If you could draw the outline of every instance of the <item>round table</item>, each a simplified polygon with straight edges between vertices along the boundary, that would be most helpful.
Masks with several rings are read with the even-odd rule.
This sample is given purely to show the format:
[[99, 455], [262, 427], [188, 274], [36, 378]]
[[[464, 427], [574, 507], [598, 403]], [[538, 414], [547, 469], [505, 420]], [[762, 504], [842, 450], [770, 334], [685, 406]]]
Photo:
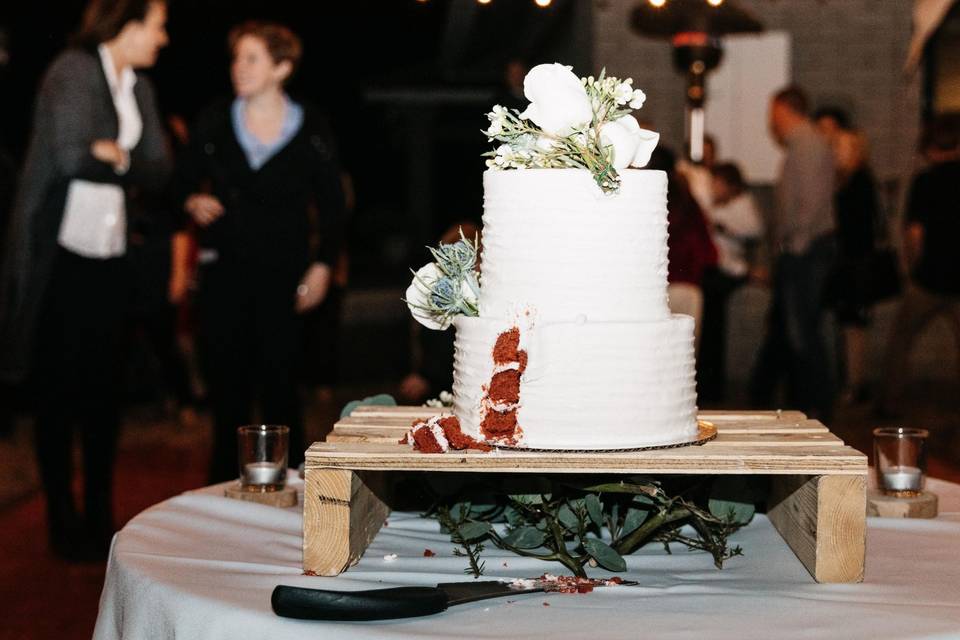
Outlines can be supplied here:
[[[814, 581], [763, 515], [731, 538], [745, 553], [717, 571], [708, 554], [680, 549], [668, 556], [661, 548], [647, 548], [627, 558], [628, 577], [641, 585], [601, 588], [587, 595], [529, 594], [460, 605], [430, 617], [381, 622], [342, 623], [301, 621], [277, 617], [269, 606], [272, 589], [279, 584], [345, 590], [463, 581], [466, 560], [454, 556], [449, 538], [439, 532], [437, 523], [412, 513], [393, 513], [357, 565], [335, 578], [304, 576], [301, 570], [301, 510], [276, 508], [224, 498], [222, 485], [183, 494], [152, 507], [136, 517], [114, 538], [94, 636], [95, 640], [170, 638], [214, 640], [254, 639], [459, 637], [464, 638], [544, 637], [553, 638], [760, 638], [959, 638], [960, 629], [960, 485], [930, 479], [928, 489], [939, 494], [941, 516], [935, 520], [868, 519], [866, 574], [863, 584], [820, 585]], [[561, 567], [487, 548], [484, 553], [488, 578], [537, 576], [546, 571], [560, 572]]]

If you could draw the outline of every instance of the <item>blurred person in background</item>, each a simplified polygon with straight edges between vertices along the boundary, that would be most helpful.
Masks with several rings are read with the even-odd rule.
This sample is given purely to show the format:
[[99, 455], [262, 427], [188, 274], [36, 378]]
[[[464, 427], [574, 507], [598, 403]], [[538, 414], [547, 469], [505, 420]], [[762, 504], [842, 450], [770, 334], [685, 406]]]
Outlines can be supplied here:
[[824, 290], [833, 268], [835, 252], [834, 230], [835, 226], [834, 205], [835, 164], [831, 147], [815, 128], [808, 115], [808, 101], [804, 92], [796, 86], [790, 86], [776, 93], [770, 102], [770, 128], [773, 139], [784, 148], [785, 154], [777, 186], [771, 236], [773, 243], [772, 299], [766, 335], [751, 377], [751, 393], [754, 404], [766, 407], [779, 405], [776, 395], [780, 381], [786, 377], [787, 405], [829, 423], [834, 395], [831, 371], [825, 340], [821, 330]]
[[[0, 376], [15, 381], [31, 376], [37, 387], [38, 405], [35, 433], [39, 469], [46, 493], [50, 543], [56, 554], [75, 559], [104, 558], [113, 532], [112, 477], [118, 433], [119, 352], [127, 302], [128, 192], [134, 187], [153, 191], [164, 186], [171, 167], [152, 86], [137, 70], [152, 66], [166, 42], [166, 3], [160, 0], [92, 0], [87, 6], [74, 44], [54, 60], [43, 78], [35, 106], [33, 129], [14, 208], [0, 298]], [[81, 520], [71, 497], [73, 426], [79, 426], [83, 452], [84, 516]]]
[[[132, 276], [130, 308], [133, 338], [146, 358], [131, 358], [128, 367], [132, 370], [154, 369], [153, 376], [133, 376], [151, 400], [159, 401], [167, 414], [176, 418], [183, 427], [197, 424], [196, 401], [187, 360], [179, 344], [177, 332], [181, 308], [187, 301], [192, 279], [192, 241], [187, 226], [187, 218], [179, 205], [172, 186], [160, 193], [136, 191], [131, 194], [128, 225], [130, 242], [128, 256]], [[168, 140], [176, 158], [182, 155], [187, 133], [179, 128], [180, 119], [168, 117]]]
[[713, 180], [712, 170], [717, 160], [717, 146], [714, 137], [708, 134], [703, 137], [703, 148], [701, 161], [697, 163], [692, 162], [686, 159], [682, 159], [678, 162], [677, 169], [687, 182], [690, 191], [702, 209], [706, 210], [713, 203], [713, 194], [712, 190]]
[[713, 242], [718, 252], [717, 266], [707, 269], [703, 278], [704, 305], [701, 341], [697, 361], [698, 398], [703, 402], [720, 403], [724, 401], [726, 378], [727, 306], [730, 295], [747, 282], [751, 266], [750, 252], [755, 248], [763, 232], [763, 221], [739, 169], [735, 163], [723, 163], [712, 166], [711, 204], [704, 209]]
[[[210, 107], [192, 129], [191, 152], [186, 154], [179, 182], [184, 208], [198, 226], [198, 342], [215, 423], [210, 479], [212, 483], [238, 477], [236, 427], [253, 422], [255, 402], [259, 400], [259, 423], [280, 424], [290, 427], [289, 464], [297, 467], [304, 455], [303, 417], [298, 388], [298, 360], [302, 345], [303, 315], [324, 301], [331, 285], [332, 267], [339, 253], [344, 199], [336, 154], [327, 122], [310, 106], [293, 100], [283, 89], [301, 59], [301, 41], [284, 25], [251, 21], [234, 28], [228, 37], [232, 57], [231, 76], [236, 98]], [[315, 209], [321, 243], [311, 247], [312, 223], [311, 209]]]
[[695, 343], [699, 344], [699, 340], [703, 310], [703, 295], [702, 286], [704, 274], [717, 263], [717, 251], [711, 238], [703, 212], [692, 194], [686, 181], [676, 169], [676, 155], [669, 149], [660, 144], [654, 151], [646, 169], [666, 171], [668, 179], [668, 280], [668, 304], [671, 312], [689, 315], [695, 320]]
[[835, 108], [825, 108], [817, 111], [814, 119], [817, 127], [829, 142], [834, 152], [836, 167], [836, 185], [835, 202], [837, 255], [835, 272], [828, 287], [827, 302], [834, 309], [836, 320], [841, 330], [843, 349], [842, 360], [844, 372], [841, 399], [847, 402], [864, 402], [867, 394], [865, 383], [867, 331], [870, 325], [872, 300], [868, 298], [871, 259], [876, 249], [875, 238], [880, 216], [875, 179], [867, 161], [867, 145], [864, 136], [851, 128], [849, 116], [842, 110]]
[[[346, 242], [342, 244], [333, 264], [329, 291], [323, 302], [305, 315], [305, 327], [302, 354], [300, 365], [302, 380], [307, 391], [317, 403], [329, 405], [334, 401], [334, 388], [338, 381], [339, 366], [339, 345], [341, 336], [343, 309], [347, 294], [350, 271], [350, 256]], [[347, 226], [356, 206], [356, 195], [351, 174], [341, 169], [341, 184], [344, 196], [344, 212], [342, 224]], [[316, 233], [311, 239], [311, 246], [316, 248], [324, 241]], [[311, 208], [315, 229], [319, 230], [317, 219], [319, 212]]]
[[916, 337], [936, 318], [942, 316], [948, 320], [953, 331], [958, 349], [956, 366], [960, 367], [960, 252], [957, 247], [957, 240], [960, 236], [960, 202], [957, 197], [960, 181], [960, 129], [955, 121], [942, 116], [927, 124], [920, 141], [920, 150], [928, 164], [927, 168], [914, 177], [909, 194], [905, 219], [904, 238], [905, 257], [910, 269], [911, 281], [898, 309], [885, 354], [881, 392], [877, 400], [879, 414], [895, 417], [900, 415], [910, 352]]

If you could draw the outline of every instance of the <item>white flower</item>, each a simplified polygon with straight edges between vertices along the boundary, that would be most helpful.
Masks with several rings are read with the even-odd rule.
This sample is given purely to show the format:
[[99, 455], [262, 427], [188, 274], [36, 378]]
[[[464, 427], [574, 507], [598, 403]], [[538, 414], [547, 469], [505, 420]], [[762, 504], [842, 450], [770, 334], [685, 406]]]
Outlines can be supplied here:
[[501, 133], [508, 114], [508, 112], [506, 108], [500, 105], [495, 105], [490, 113], [487, 114], [487, 117], [490, 122], [490, 126], [485, 132], [488, 137], [493, 137]]
[[583, 84], [572, 72], [570, 67], [555, 63], [538, 65], [531, 69], [524, 81], [524, 94], [531, 103], [520, 117], [531, 121], [547, 133], [563, 136], [589, 123], [593, 116], [589, 97]]
[[613, 146], [613, 152], [612, 163], [615, 169], [624, 169], [629, 166], [642, 167], [646, 165], [659, 139], [659, 134], [654, 132], [641, 129], [635, 118], [629, 114], [614, 121], [606, 123], [600, 129], [601, 143], [605, 146]]
[[634, 91], [632, 87], [632, 79], [627, 79], [617, 85], [614, 91], [614, 99], [617, 105], [624, 105], [631, 101], [634, 96]]
[[513, 150], [509, 144], [501, 144], [496, 150], [496, 155], [493, 159], [495, 164], [501, 167], [509, 162], [510, 159], [513, 154]]
[[641, 168], [645, 166], [649, 163], [651, 156], [659, 141], [660, 134], [656, 132], [639, 128], [639, 142], [637, 148], [630, 166], [637, 168]]
[[545, 136], [540, 136], [536, 139], [535, 146], [537, 149], [542, 151], [547, 152], [551, 151], [554, 147], [556, 143], [554, 140]]
[[630, 109], [638, 109], [642, 108], [646, 99], [646, 95], [641, 89], [637, 89], [633, 91], [629, 104]]
[[432, 261], [417, 271], [410, 285], [407, 289], [404, 298], [415, 320], [427, 328], [438, 330], [446, 330], [450, 324], [450, 319], [440, 320], [430, 313], [430, 291], [433, 284], [444, 275]]

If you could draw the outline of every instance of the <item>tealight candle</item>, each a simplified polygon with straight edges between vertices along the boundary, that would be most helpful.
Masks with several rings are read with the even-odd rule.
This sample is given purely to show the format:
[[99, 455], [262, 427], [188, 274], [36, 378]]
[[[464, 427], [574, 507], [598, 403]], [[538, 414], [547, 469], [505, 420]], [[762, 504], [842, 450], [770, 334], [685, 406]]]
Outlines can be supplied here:
[[899, 428], [878, 428], [873, 431], [876, 474], [878, 487], [885, 493], [892, 496], [905, 498], [918, 496], [923, 492], [924, 474], [926, 463], [926, 440], [929, 434], [925, 429]]
[[278, 485], [283, 486], [284, 474], [284, 470], [278, 463], [268, 462], [253, 462], [244, 465], [242, 481], [243, 485]]
[[267, 492], [282, 491], [285, 485], [287, 468], [289, 430], [286, 426], [266, 425], [253, 425], [238, 428], [238, 451], [241, 489], [248, 492]]
[[923, 476], [922, 471], [918, 467], [906, 466], [894, 466], [882, 471], [883, 490], [901, 492], [906, 491], [917, 492], [921, 491]]

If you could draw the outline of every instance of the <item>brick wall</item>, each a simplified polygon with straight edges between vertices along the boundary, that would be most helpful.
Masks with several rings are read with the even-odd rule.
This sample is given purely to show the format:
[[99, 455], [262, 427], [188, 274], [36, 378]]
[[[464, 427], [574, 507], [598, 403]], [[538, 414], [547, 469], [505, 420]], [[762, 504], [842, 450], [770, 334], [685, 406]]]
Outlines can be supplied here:
[[[911, 33], [911, 3], [906, 0], [737, 0], [740, 6], [752, 12], [768, 29], [786, 31], [792, 36], [792, 66], [794, 80], [808, 91], [815, 105], [830, 103], [846, 107], [870, 140], [872, 162], [880, 178], [906, 180], [914, 168], [914, 153], [920, 115], [920, 74], [906, 77], [902, 70]], [[594, 39], [593, 52], [594, 72], [605, 66], [610, 74], [633, 77], [636, 85], [649, 95], [642, 114], [653, 122], [668, 143], [679, 149], [683, 138], [684, 79], [673, 70], [670, 47], [665, 41], [645, 39], [634, 34], [629, 27], [630, 11], [639, 0], [603, 0], [594, 3], [593, 28]]]

